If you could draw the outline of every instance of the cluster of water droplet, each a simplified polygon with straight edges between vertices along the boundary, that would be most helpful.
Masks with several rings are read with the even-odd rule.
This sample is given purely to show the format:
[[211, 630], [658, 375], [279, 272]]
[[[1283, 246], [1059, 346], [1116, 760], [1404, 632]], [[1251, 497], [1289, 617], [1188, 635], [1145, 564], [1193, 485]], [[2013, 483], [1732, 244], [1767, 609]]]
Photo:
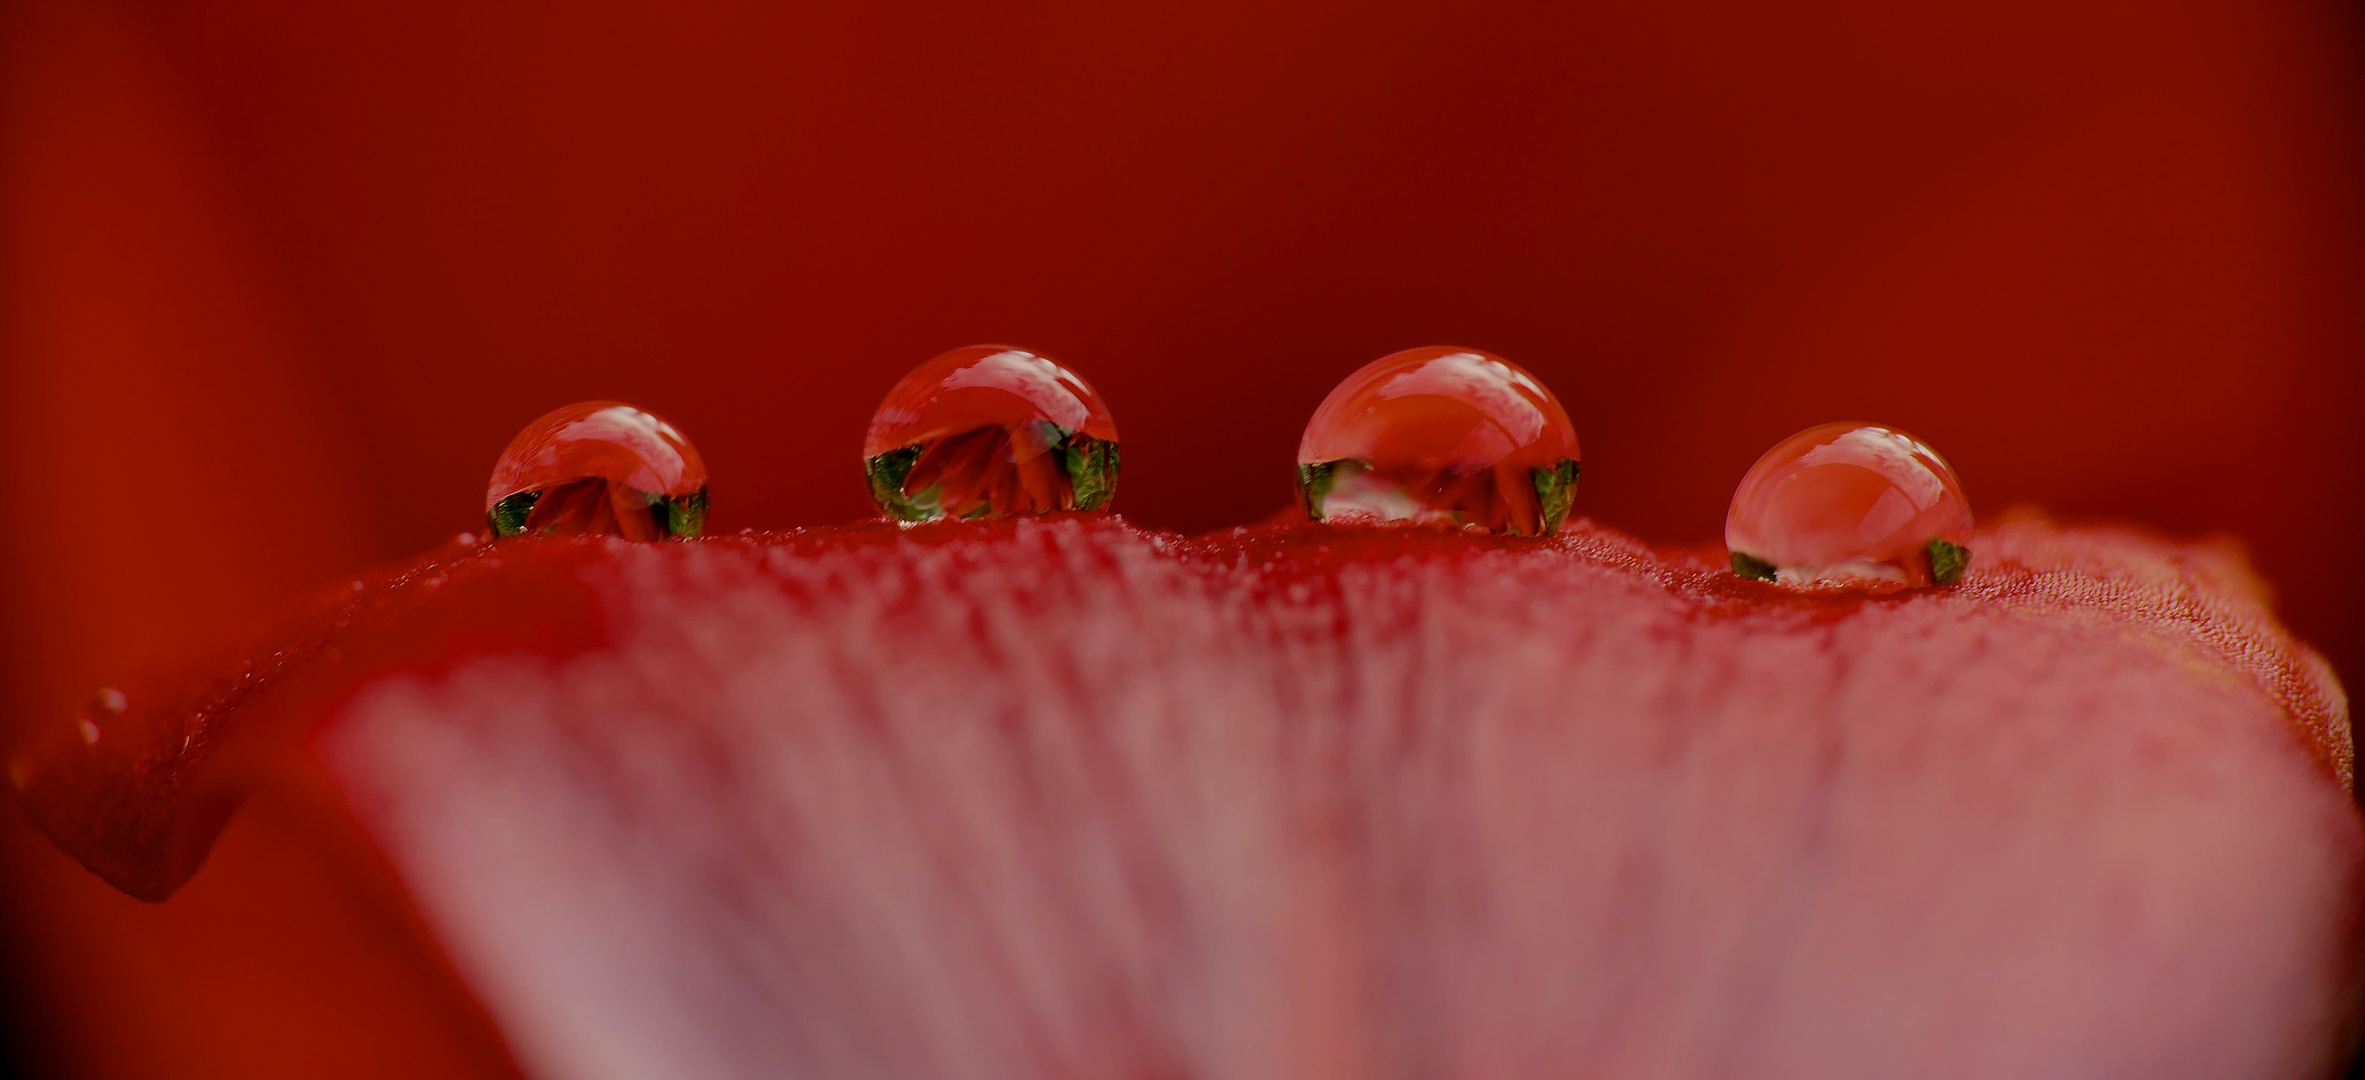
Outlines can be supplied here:
[[[1352, 373], [1321, 402], [1301, 438], [1297, 466], [1300, 507], [1314, 521], [1434, 524], [1515, 536], [1550, 536], [1569, 515], [1580, 472], [1579, 440], [1564, 408], [1539, 379], [1505, 358], [1472, 348], [1426, 347], [1390, 354]], [[1110, 509], [1121, 465], [1117, 431], [1106, 401], [1076, 372], [1040, 352], [986, 344], [953, 350], [926, 361], [897, 382], [873, 415], [861, 454], [871, 496], [885, 515], [902, 523]], [[1924, 443], [1890, 426], [1846, 422], [1809, 428], [1771, 449], [1745, 475], [1727, 512], [1726, 541], [1734, 573], [1791, 585], [1882, 580], [1917, 586], [1954, 583], [1969, 561], [1970, 509], [1951, 467]], [[528, 425], [501, 456], [487, 491], [486, 510], [492, 535], [602, 533], [649, 541], [700, 536], [708, 506], [706, 467], [681, 432], [654, 414], [616, 402], [586, 402], [557, 410]]]

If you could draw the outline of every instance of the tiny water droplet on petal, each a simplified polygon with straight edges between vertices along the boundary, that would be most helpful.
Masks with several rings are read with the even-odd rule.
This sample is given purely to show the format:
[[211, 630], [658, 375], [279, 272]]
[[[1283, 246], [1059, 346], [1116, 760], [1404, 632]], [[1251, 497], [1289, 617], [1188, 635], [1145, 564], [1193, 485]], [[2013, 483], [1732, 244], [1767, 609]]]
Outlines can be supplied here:
[[1330, 392], [1309, 421], [1298, 452], [1298, 483], [1302, 508], [1315, 520], [1373, 520], [1456, 525], [1473, 531], [1539, 536], [1555, 533], [1568, 515], [1579, 475], [1581, 454], [1576, 434], [1561, 404], [1532, 374], [1498, 356], [1475, 349], [1433, 346], [1399, 351], [1358, 369]]
[[78, 723], [79, 731], [83, 742], [87, 745], [95, 745], [101, 737], [101, 731], [98, 725], [88, 717], [82, 717]]
[[1970, 559], [1971, 510], [1958, 478], [1945, 460], [1923, 442], [1893, 426], [1845, 421], [1809, 428], [1779, 443], [1752, 466], [1736, 490], [1726, 518], [1726, 542], [1734, 571], [1742, 576], [1791, 583], [1888, 582], [1918, 587], [1958, 581]]
[[610, 534], [644, 542], [701, 535], [707, 511], [707, 471], [695, 448], [670, 424], [650, 412], [619, 402], [593, 400], [554, 410], [526, 426], [502, 453], [489, 482], [485, 507], [492, 536], [505, 537], [528, 532], [553, 535]]
[[1106, 403], [1080, 376], [1046, 356], [1006, 346], [983, 345], [950, 350], [918, 366], [892, 388], [872, 418], [862, 454], [874, 501], [887, 516], [907, 522], [987, 518], [1068, 510], [1108, 510], [1119, 472], [1118, 435]]

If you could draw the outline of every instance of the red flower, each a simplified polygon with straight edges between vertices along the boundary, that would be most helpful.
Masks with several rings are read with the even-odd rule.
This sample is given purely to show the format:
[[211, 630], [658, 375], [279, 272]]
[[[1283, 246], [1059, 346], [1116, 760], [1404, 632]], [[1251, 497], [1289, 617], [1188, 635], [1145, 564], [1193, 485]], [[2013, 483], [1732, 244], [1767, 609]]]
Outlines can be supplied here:
[[[1761, 450], [1809, 422], [1877, 415], [1942, 445], [1983, 510], [2031, 500], [2060, 513], [2240, 537], [2279, 588], [2287, 620], [2352, 674], [2365, 662], [2364, 580], [2347, 551], [2365, 523], [2365, 425], [2357, 424], [2365, 265], [2353, 28], [2331, 3], [2013, 3], [1921, 12], [1868, 3], [1819, 8], [1248, 4], [1153, 13], [1097, 3], [918, 13], [869, 5], [240, 5], [26, 0], [5, 9], [4, 395], [22, 510], [8, 550], [9, 724], [51, 723], [109, 679], [197, 647], [321, 582], [477, 528], [486, 469], [519, 424], [562, 402], [621, 397], [680, 422], [714, 466], [712, 530], [841, 522], [869, 512], [859, 459], [863, 425], [884, 389], [921, 357], [971, 340], [1021, 341], [1086, 369], [1125, 425], [1124, 513], [1143, 524], [1193, 530], [1251, 520], [1289, 501], [1300, 426], [1338, 377], [1395, 347], [1451, 340], [1512, 356], [1560, 393], [1588, 452], [1576, 513], [1667, 541], [1715, 537], [1733, 484]], [[293, 856], [292, 823], [261, 811], [215, 855], [218, 872], [168, 907], [139, 908], [9, 825], [7, 876], [37, 1013], [96, 1075], [272, 1075], [331, 1058], [418, 1076], [480, 1056], [486, 1028], [414, 1020], [452, 1006], [447, 976], [400, 947], [400, 919], [355, 921], [351, 878]], [[334, 967], [369, 1001], [290, 996], [300, 973]]]

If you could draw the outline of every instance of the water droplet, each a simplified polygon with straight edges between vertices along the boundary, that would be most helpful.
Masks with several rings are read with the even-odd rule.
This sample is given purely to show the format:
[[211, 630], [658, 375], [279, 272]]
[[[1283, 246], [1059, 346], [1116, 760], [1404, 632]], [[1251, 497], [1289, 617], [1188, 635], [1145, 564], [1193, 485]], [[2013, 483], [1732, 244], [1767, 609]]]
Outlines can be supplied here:
[[107, 716], [119, 716], [128, 709], [128, 698], [121, 690], [109, 687], [99, 689], [94, 695], [90, 703], [92, 710]]
[[1741, 576], [1795, 583], [1870, 580], [1920, 586], [1955, 583], [1968, 563], [1972, 516], [1960, 483], [1950, 466], [1930, 447], [1904, 431], [1877, 424], [1843, 422], [1809, 428], [1779, 443], [1752, 466], [1735, 492], [1726, 522], [1726, 542], [1734, 570]]
[[460, 532], [455, 538], [455, 543], [462, 547], [473, 547], [478, 545], [478, 537], [473, 532]]
[[1112, 498], [1119, 470], [1118, 436], [1105, 402], [1083, 379], [1048, 357], [1012, 347], [985, 345], [952, 350], [923, 363], [895, 385], [872, 418], [862, 453], [874, 500], [887, 515], [906, 521], [991, 517], [1062, 510], [1104, 511]]
[[1371, 520], [1445, 523], [1516, 535], [1547, 535], [1558, 529], [1568, 514], [1579, 473], [1580, 450], [1574, 429], [1556, 398], [1530, 373], [1499, 357], [1474, 349], [1435, 346], [1400, 351], [1361, 367], [1330, 392], [1307, 425], [1298, 454], [1299, 492], [1306, 514], [1317, 520]]
[[93, 720], [87, 717], [82, 717], [78, 723], [79, 731], [82, 739], [86, 745], [94, 745], [101, 738], [101, 729]]
[[563, 535], [594, 533], [618, 535], [640, 541], [696, 536], [703, 531], [707, 507], [707, 471], [697, 452], [675, 428], [650, 412], [617, 402], [593, 401], [556, 409], [528, 425], [512, 440], [493, 470], [485, 507], [493, 536], [511, 536], [526, 532]]

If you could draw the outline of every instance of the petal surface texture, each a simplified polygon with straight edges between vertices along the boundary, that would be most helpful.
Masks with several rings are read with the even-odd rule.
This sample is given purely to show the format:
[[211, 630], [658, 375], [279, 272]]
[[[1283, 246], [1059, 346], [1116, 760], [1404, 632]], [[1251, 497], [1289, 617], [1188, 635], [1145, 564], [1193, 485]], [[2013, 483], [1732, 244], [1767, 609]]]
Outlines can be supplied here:
[[[1982, 559], [1962, 586], [1906, 596], [1794, 596], [1581, 522], [1550, 542], [1477, 541], [1445, 532], [1289, 526], [1187, 539], [1106, 522], [1054, 521], [823, 530], [645, 548], [597, 539], [505, 541], [377, 580], [320, 650], [212, 712], [174, 791], [200, 791], [231, 762], [291, 754], [328, 776], [530, 1074], [549, 1078], [960, 1076], [2251, 1077], [2319, 1075], [2337, 1053], [2353, 981], [2361, 832], [2350, 799], [2346, 706], [2323, 664], [2271, 622], [2239, 563], [2206, 549], [2019, 520], [1977, 534]], [[66, 759], [36, 770], [28, 798], [39, 809], [149, 803], [146, 821], [195, 813], [166, 795], [92, 794]], [[483, 605], [576, 630], [454, 645], [435, 613]], [[255, 718], [336, 663], [359, 663], [290, 736]]]

